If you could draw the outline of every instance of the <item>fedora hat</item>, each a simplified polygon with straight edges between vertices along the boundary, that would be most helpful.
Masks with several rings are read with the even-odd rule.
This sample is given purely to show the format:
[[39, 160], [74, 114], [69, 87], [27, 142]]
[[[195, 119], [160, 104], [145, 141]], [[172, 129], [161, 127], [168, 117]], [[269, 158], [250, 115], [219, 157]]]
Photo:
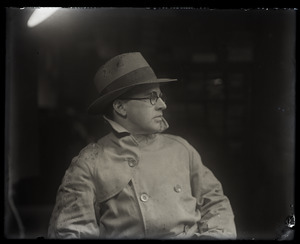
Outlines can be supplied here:
[[120, 96], [129, 90], [138, 85], [159, 83], [163, 83], [168, 82], [175, 81], [178, 79], [161, 78], [157, 78], [157, 77], [152, 69], [140, 52], [133, 52], [121, 54], [112, 58], [99, 68], [94, 78], [94, 82], [96, 86], [99, 96], [88, 108], [88, 113], [93, 114], [101, 114], [106, 107], [113, 101]]

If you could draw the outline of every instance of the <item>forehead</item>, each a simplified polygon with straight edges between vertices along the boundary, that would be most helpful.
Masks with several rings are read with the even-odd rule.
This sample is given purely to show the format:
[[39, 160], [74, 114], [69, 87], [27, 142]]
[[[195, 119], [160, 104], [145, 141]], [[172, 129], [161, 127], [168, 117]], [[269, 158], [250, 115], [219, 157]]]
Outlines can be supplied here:
[[154, 91], [159, 93], [160, 91], [160, 86], [157, 82], [156, 84], [152, 84], [142, 85], [136, 87], [126, 93], [126, 96], [145, 95], [147, 95]]

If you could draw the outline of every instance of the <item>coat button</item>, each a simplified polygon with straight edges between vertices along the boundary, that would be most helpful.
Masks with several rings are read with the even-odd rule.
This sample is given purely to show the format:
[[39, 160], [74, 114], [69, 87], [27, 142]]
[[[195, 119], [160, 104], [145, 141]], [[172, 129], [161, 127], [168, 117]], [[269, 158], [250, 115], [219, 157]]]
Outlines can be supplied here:
[[174, 191], [178, 193], [180, 193], [182, 190], [181, 186], [177, 184], [178, 185], [174, 186]]
[[149, 197], [146, 193], [143, 193], [143, 195], [142, 193], [140, 197], [141, 201], [145, 202], [148, 201]]
[[132, 167], [136, 166], [137, 162], [134, 158], [128, 158], [127, 161], [128, 161], [128, 165], [131, 167]]

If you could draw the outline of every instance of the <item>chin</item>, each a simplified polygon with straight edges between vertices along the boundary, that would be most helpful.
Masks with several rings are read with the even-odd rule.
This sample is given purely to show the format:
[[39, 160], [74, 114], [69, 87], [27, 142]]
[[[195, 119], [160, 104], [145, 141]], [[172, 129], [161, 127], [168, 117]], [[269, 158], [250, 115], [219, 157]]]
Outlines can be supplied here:
[[162, 131], [161, 127], [159, 127], [154, 129], [153, 128], [152, 133], [158, 133], [162, 132]]

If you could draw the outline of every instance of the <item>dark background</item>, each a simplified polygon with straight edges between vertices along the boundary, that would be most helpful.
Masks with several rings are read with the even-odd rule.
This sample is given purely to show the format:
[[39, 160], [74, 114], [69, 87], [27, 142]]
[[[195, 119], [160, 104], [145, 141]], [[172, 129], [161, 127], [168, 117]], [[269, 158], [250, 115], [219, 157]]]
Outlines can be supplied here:
[[66, 169], [74, 156], [88, 143], [96, 140], [108, 132], [101, 119], [87, 114], [86, 109], [97, 96], [92, 79], [99, 66], [112, 57], [125, 52], [140, 51], [159, 77], [178, 78], [178, 82], [162, 87], [168, 98], [166, 117], [170, 125], [168, 132], [184, 137], [199, 151], [204, 163], [212, 170], [222, 183], [225, 194], [229, 197], [236, 217], [238, 239], [275, 239], [282, 234], [286, 217], [294, 213], [295, 105], [295, 35], [296, 10], [215, 10], [175, 9], [99, 8], [63, 8], [37, 27], [29, 28], [26, 24], [34, 9], [6, 8], [6, 15], [5, 158], [5, 206], [4, 233], [7, 238], [31, 238], [46, 237], [49, 219], [55, 200], [57, 190]]

